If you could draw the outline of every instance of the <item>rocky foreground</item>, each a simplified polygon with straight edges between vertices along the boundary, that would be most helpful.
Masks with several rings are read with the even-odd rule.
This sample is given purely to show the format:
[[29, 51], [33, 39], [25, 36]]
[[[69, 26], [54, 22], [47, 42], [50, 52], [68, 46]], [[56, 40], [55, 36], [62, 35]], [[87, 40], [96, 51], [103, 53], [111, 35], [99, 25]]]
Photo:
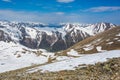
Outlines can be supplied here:
[[[102, 63], [98, 63], [94, 65], [79, 65], [78, 69], [77, 67], [76, 70], [71, 70], [67, 71], [67, 70], [56, 72], [50, 72], [42, 73], [38, 71], [39, 72], [31, 73], [26, 73], [26, 69], [30, 69], [28, 68], [26, 68], [18, 70], [2, 73], [0, 75], [0, 80], [120, 80], [120, 57], [118, 58], [109, 59], [107, 62]], [[79, 68], [82, 66], [86, 66], [87, 67]]]

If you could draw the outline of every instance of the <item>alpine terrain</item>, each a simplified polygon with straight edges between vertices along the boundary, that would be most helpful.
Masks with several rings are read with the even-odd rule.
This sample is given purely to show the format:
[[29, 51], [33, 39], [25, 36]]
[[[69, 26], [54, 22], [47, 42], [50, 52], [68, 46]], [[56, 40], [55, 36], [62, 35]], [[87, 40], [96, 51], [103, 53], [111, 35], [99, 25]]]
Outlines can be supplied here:
[[40, 23], [30, 23], [14, 22], [4, 21], [0, 21], [0, 40], [2, 41], [6, 41], [10, 42], [11, 41], [17, 43], [19, 43], [27, 47], [34, 49], [41, 49], [39, 48], [45, 49], [49, 51], [56, 51], [63, 50], [68, 48], [74, 44], [87, 38], [91, 36], [93, 36], [97, 34], [105, 31], [114, 27], [116, 27], [117, 26], [111, 23], [106, 23], [88, 24], [74, 24], [68, 23], [64, 24], [52, 25], [48, 25]]
[[0, 21], [0, 80], [54, 80], [90, 80], [118, 80], [120, 79], [119, 75], [120, 75], [120, 42], [120, 27], [114, 24], [110, 23], [104, 23], [104, 22], [93, 24], [68, 23], [52, 24], [48, 24], [29, 22], [16, 22], [4, 21]]

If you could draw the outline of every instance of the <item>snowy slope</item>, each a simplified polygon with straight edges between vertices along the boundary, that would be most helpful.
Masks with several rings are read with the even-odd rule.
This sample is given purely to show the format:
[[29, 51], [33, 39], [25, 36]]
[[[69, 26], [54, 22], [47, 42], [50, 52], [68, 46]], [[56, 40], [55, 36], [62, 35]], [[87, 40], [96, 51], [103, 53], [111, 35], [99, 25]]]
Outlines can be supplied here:
[[45, 65], [38, 67], [33, 68], [28, 70], [28, 72], [32, 73], [33, 72], [37, 72], [35, 71], [41, 70], [43, 72], [51, 71], [52, 72], [64, 70], [74, 70], [75, 68], [76, 67], [83, 64], [94, 64], [98, 62], [104, 62], [109, 58], [120, 57], [120, 50], [115, 50], [106, 52], [103, 53], [99, 53], [86, 55], [76, 58], [66, 60], [58, 62], [53, 63], [46, 65]]
[[[30, 49], [19, 44], [16, 44], [12, 42], [6, 43], [8, 42], [0, 41], [0, 69], [0, 73], [4, 72], [18, 69], [34, 65], [35, 64], [42, 64], [48, 62], [51, 58], [52, 62], [52, 63], [37, 67], [27, 70], [27, 71], [31, 73], [31, 72], [35, 72], [39, 70], [42, 70], [42, 72], [51, 71], [69, 70], [74, 70], [78, 65], [87, 64], [93, 64], [99, 62], [103, 62], [107, 60], [107, 58], [120, 57], [120, 50], [115, 50], [101, 53], [91, 54], [79, 54], [73, 49], [69, 52], [67, 52], [68, 57], [63, 55], [61, 56], [55, 55], [55, 53], [51, 53], [46, 51], [47, 50], [40, 49], [38, 50], [34, 49]], [[41, 52], [38, 54], [36, 54], [36, 52]], [[100, 48], [99, 46], [98, 49]]]
[[[31, 49], [21, 45], [22, 44], [12, 42], [8, 42], [0, 41], [0, 73], [4, 72], [18, 69], [34, 65], [35, 64], [43, 64], [49, 62], [50, 59], [52, 63], [53, 62], [56, 62], [69, 59], [71, 59], [74, 57], [60, 56], [55, 55], [55, 53], [52, 53], [47, 51], [43, 49]], [[80, 56], [79, 54], [78, 56]]]
[[[47, 51], [40, 49], [41, 50], [30, 49], [19, 44], [16, 44], [12, 42], [8, 43], [6, 42], [0, 41], [0, 72], [3, 72], [17, 69], [33, 65], [34, 64], [42, 64], [48, 61], [49, 56], [53, 57], [54, 55], [54, 53], [48, 53]], [[38, 51], [42, 51], [39, 56], [36, 54], [34, 54]]]
[[87, 26], [84, 30], [88, 32], [90, 35], [94, 35], [105, 31], [114, 27], [115, 27], [117, 26], [111, 23], [107, 23], [101, 22], [103, 23], [90, 24], [92, 25]]

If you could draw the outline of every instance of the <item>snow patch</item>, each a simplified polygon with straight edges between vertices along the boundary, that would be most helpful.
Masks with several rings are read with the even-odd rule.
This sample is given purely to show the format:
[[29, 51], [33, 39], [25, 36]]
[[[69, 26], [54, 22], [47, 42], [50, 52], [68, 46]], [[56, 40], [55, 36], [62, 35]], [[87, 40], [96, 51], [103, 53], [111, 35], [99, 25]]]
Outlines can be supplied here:
[[120, 36], [120, 33], [116, 35], [116, 36]]
[[120, 38], [114, 38], [114, 40], [118, 40]]
[[26, 27], [26, 32], [31, 38], [35, 39], [37, 34], [37, 31], [36, 30], [32, 28]]
[[98, 52], [105, 52], [107, 50], [102, 50], [102, 47], [101, 46], [97, 46], [96, 48]]
[[75, 56], [79, 56], [78, 52], [73, 49], [72, 48], [70, 52], [67, 52], [68, 55]]
[[29, 73], [35, 72], [39, 70], [43, 70], [40, 72], [46, 72], [47, 71], [54, 72], [64, 70], [75, 70], [75, 67], [79, 66], [77, 65], [88, 64], [94, 64], [98, 62], [104, 62], [109, 58], [120, 57], [120, 50], [112, 50], [114, 51], [110, 51], [102, 53], [91, 54], [87, 55], [77, 58], [70, 59], [62, 61], [49, 64], [34, 68], [28, 70]]
[[115, 42], [109, 42], [106, 44], [113, 44]]
[[120, 40], [118, 40], [119, 41], [120, 43]]
[[94, 47], [95, 46], [90, 46], [82, 49], [86, 50], [84, 51], [88, 51], [93, 49]]

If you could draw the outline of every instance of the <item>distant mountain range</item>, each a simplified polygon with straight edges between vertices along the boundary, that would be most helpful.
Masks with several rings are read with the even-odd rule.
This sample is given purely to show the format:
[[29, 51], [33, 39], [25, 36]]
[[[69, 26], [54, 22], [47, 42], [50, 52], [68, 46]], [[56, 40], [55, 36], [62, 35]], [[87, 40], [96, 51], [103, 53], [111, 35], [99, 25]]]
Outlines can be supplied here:
[[50, 51], [56, 51], [63, 50], [68, 48], [76, 43], [77, 43], [91, 36], [94, 36], [100, 33], [110, 29], [114, 27], [116, 27], [116, 25], [111, 23], [104, 23], [88, 24], [67, 23], [61, 24], [52, 25], [48, 25], [40, 23], [30, 23], [18, 22], [0, 21], [0, 41], [5, 41], [7, 42], [12, 41], [16, 43], [19, 43], [30, 48], [37, 49], [41, 48]]

